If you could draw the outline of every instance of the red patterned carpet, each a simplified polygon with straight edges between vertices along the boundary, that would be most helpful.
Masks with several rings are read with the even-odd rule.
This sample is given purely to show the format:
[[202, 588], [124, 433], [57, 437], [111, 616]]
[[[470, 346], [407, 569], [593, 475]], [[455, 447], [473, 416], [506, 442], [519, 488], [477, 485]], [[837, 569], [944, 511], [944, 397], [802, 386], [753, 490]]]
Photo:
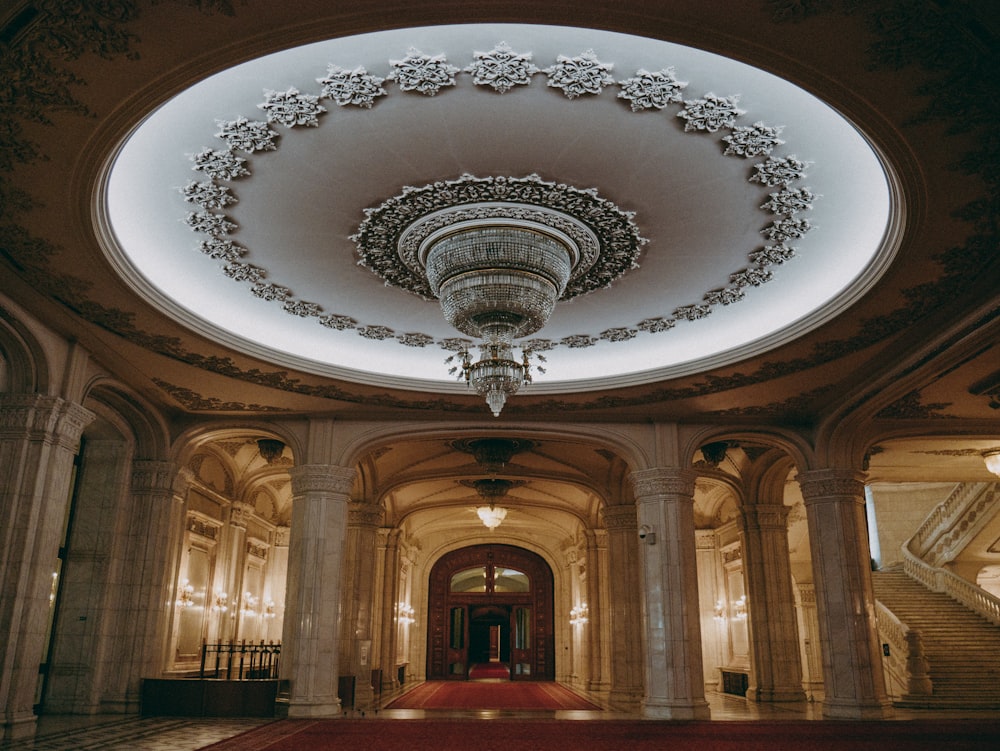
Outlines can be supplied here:
[[205, 748], [215, 751], [354, 751], [374, 749], [404, 749], [411, 751], [575, 751], [582, 749], [601, 751], [855, 751], [994, 751], [1000, 747], [1000, 722], [968, 720], [856, 722], [744, 722], [568, 721], [520, 719], [425, 720], [337, 719], [333, 720], [282, 720]]
[[557, 710], [599, 710], [600, 708], [559, 684], [552, 682], [509, 682], [428, 681], [411, 690], [388, 705], [386, 709], [488, 709], [552, 711]]
[[510, 678], [509, 669], [505, 663], [492, 662], [490, 663], [476, 663], [471, 666], [469, 672], [469, 680], [495, 679], [506, 680]]

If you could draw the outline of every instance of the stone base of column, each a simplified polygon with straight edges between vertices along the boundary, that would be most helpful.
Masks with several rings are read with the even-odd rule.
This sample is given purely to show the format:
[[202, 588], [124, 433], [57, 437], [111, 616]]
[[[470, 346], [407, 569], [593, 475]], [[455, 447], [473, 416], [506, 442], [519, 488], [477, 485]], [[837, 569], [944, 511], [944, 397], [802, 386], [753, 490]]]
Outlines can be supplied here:
[[642, 703], [642, 715], [649, 719], [682, 720], [710, 720], [710, 709], [708, 703], [703, 700], [690, 703], [681, 703], [653, 700], [647, 700]]
[[875, 720], [889, 719], [893, 717], [894, 711], [891, 702], [867, 705], [859, 705], [855, 703], [833, 700], [824, 700], [822, 704], [822, 713], [824, 718], [832, 719]]
[[28, 738], [35, 735], [37, 727], [37, 717], [33, 714], [26, 713], [15, 715], [6, 719], [3, 725], [0, 740], [7, 741]]
[[341, 700], [338, 698], [332, 701], [315, 703], [290, 701], [283, 706], [279, 705], [278, 715], [289, 718], [330, 718], [340, 716], [342, 711]]
[[588, 680], [586, 683], [586, 690], [595, 693], [609, 693], [611, 688], [609, 681], [599, 680]]

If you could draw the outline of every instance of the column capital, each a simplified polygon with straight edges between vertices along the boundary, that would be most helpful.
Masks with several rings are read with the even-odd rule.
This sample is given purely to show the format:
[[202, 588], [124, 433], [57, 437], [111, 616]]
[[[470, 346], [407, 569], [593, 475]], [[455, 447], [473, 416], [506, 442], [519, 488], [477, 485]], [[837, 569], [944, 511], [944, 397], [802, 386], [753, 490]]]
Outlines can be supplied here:
[[308, 492], [321, 492], [345, 495], [349, 494], [353, 485], [356, 475], [356, 470], [352, 467], [347, 467], [336, 465], [306, 464], [292, 467], [288, 470], [292, 485], [293, 495], [298, 496]]
[[771, 529], [784, 531], [787, 527], [787, 519], [790, 512], [790, 508], [781, 504], [754, 504], [743, 506], [740, 512], [745, 526], [764, 530]]
[[18, 436], [34, 439], [50, 439], [67, 447], [75, 448], [85, 427], [95, 418], [95, 414], [81, 406], [54, 396], [39, 394], [0, 394], [0, 436]]
[[637, 500], [655, 496], [683, 496], [689, 498], [693, 498], [696, 481], [699, 475], [697, 471], [689, 468], [673, 467], [665, 467], [633, 471], [629, 477], [632, 483]]
[[246, 529], [249, 521], [255, 510], [254, 506], [248, 503], [239, 501], [233, 501], [230, 507], [230, 526]]
[[362, 502], [351, 502], [348, 506], [348, 526], [374, 528], [379, 527], [383, 513], [381, 505]]
[[132, 492], [149, 492], [154, 491], [173, 492], [175, 479], [178, 471], [177, 467], [173, 462], [161, 460], [135, 460], [132, 463], [131, 486]]
[[865, 473], [859, 470], [851, 469], [825, 468], [798, 473], [797, 479], [806, 504], [824, 500], [851, 500], [863, 498], [864, 490]]
[[629, 504], [627, 505], [616, 505], [603, 507], [602, 512], [605, 528], [609, 530], [622, 530], [633, 531], [638, 529], [637, 513], [635, 505]]

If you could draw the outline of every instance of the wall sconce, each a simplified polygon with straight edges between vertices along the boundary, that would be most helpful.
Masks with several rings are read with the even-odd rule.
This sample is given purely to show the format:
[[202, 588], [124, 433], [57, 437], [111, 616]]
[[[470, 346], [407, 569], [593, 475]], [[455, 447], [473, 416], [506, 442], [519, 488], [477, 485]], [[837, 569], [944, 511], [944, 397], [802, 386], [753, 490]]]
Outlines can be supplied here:
[[726, 620], [725, 607], [725, 603], [721, 600], [717, 600], [714, 606], [713, 617], [716, 620], [722, 622]]
[[570, 624], [574, 626], [581, 626], [587, 623], [589, 619], [589, 609], [587, 603], [583, 603], [571, 609], [570, 614]]
[[745, 596], [741, 596], [733, 605], [734, 608], [735, 618], [739, 620], [746, 620], [747, 616], [747, 610], [746, 606], [747, 604]]
[[178, 590], [178, 596], [174, 604], [179, 608], [183, 609], [194, 605], [194, 601], [193, 597], [195, 589], [190, 583], [188, 579], [185, 579], [180, 586]]
[[397, 604], [398, 618], [399, 623], [409, 625], [415, 622], [414, 614], [415, 612], [414, 608], [404, 602], [400, 602]]
[[220, 590], [215, 590], [215, 596], [211, 610], [214, 612], [224, 613], [228, 611], [228, 597], [227, 593]]
[[243, 593], [242, 604], [240, 614], [245, 617], [256, 615], [259, 602], [259, 597], [254, 596], [251, 592], [247, 591]]
[[272, 600], [268, 600], [265, 604], [263, 614], [264, 619], [271, 619], [276, 617], [276, 603]]

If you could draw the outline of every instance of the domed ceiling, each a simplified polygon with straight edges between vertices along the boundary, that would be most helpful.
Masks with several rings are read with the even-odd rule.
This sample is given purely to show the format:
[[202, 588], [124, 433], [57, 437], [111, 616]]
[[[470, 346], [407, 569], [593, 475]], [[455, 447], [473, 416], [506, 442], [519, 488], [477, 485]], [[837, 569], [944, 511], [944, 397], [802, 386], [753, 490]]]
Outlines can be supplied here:
[[407, 257], [450, 211], [455, 222], [488, 212], [532, 212], [578, 236], [590, 270], [573, 278], [545, 327], [523, 344], [545, 371], [536, 374], [531, 393], [557, 393], [646, 383], [739, 361], [790, 341], [826, 322], [869, 290], [896, 252], [898, 219], [885, 166], [860, 132], [834, 109], [796, 86], [759, 69], [690, 47], [611, 32], [551, 26], [481, 24], [397, 29], [315, 43], [254, 59], [195, 83], [144, 118], [106, 164], [100, 224], [104, 253], [132, 287], [178, 322], [212, 339], [281, 366], [362, 383], [433, 392], [464, 391], [444, 361], [461, 348], [461, 334], [446, 323], [437, 300], [407, 266]]

